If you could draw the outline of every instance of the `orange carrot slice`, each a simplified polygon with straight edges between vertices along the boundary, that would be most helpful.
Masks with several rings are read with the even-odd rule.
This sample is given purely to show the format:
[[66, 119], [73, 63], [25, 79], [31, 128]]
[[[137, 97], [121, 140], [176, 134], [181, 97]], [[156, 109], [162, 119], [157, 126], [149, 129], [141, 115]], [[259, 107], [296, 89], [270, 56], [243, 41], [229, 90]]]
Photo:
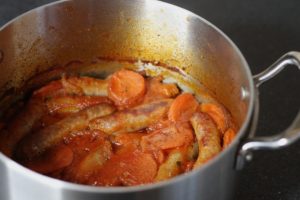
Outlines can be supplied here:
[[196, 110], [197, 110], [198, 104], [197, 100], [196, 100], [192, 94], [188, 93], [183, 93], [177, 97], [171, 105], [168, 115], [169, 120], [174, 121], [188, 121]]
[[236, 132], [231, 128], [230, 128], [224, 133], [223, 140], [223, 149], [224, 149], [229, 146], [229, 145], [233, 140], [235, 138]]
[[143, 135], [143, 133], [139, 132], [133, 132], [131, 133], [120, 133], [115, 136], [112, 141], [115, 146], [117, 147], [116, 150], [119, 151], [125, 148], [137, 149], [139, 147], [141, 138]]
[[203, 103], [202, 105], [201, 103], [200, 110], [205, 113], [206, 113], [213, 119], [217, 126], [220, 131], [224, 134], [227, 129], [228, 129], [229, 123], [229, 115], [225, 109], [225, 108], [219, 105], [211, 103]]
[[121, 70], [113, 74], [109, 80], [108, 90], [108, 94], [109, 98], [113, 100], [117, 106], [124, 107], [129, 107], [137, 103], [142, 98], [145, 93], [146, 87], [145, 80], [143, 76], [135, 72], [127, 70]]
[[111, 159], [107, 161], [97, 174], [95, 176], [95, 180], [90, 180], [94, 185], [111, 186], [129, 186], [149, 183], [153, 182], [154, 179], [157, 172], [157, 165], [154, 159], [151, 154], [147, 153], [143, 153], [137, 150], [135, 151], [130, 151], [119, 154], [114, 155]]
[[179, 90], [176, 84], [172, 83], [164, 83], [162, 82], [163, 78], [162, 76], [160, 76], [156, 77], [150, 78], [146, 80], [146, 85], [147, 91], [145, 95], [144, 102], [149, 102], [154, 101], [159, 99], [170, 98], [176, 97], [179, 93]]
[[190, 144], [193, 140], [193, 132], [191, 128], [188, 123], [181, 123], [177, 124], [171, 124], [167, 127], [153, 132], [142, 137], [141, 144], [143, 151], [163, 150], [168, 149], [179, 147], [181, 146]]

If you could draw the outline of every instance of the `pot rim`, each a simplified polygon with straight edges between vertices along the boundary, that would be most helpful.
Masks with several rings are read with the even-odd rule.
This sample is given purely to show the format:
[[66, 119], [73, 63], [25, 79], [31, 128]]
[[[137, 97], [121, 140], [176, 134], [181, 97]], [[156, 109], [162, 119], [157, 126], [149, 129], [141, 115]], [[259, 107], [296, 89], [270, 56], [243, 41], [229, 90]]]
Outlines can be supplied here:
[[[22, 173], [27, 175], [25, 176], [31, 176], [31, 178], [44, 184], [49, 184], [54, 187], [64, 187], [64, 189], [72, 191], [73, 190], [82, 192], [101, 193], [127, 193], [143, 191], [155, 189], [166, 186], [171, 185], [184, 180], [190, 178], [198, 173], [203, 173], [212, 165], [216, 163], [229, 151], [236, 146], [238, 146], [241, 140], [246, 133], [247, 126], [249, 125], [254, 108], [255, 89], [251, 71], [247, 62], [240, 50], [230, 38], [216, 26], [207, 20], [196, 14], [184, 8], [165, 2], [158, 0], [143, 0], [146, 2], [159, 4], [169, 6], [167, 7], [172, 7], [192, 16], [197, 18], [216, 31], [231, 45], [240, 58], [241, 60], [249, 82], [249, 107], [247, 111], [246, 117], [233, 142], [224, 150], [220, 153], [214, 158], [209, 161], [203, 166], [199, 168], [193, 170], [187, 173], [182, 174], [174, 177], [169, 180], [143, 185], [136, 186], [118, 187], [106, 187], [92, 186], [72, 183], [53, 178], [40, 174], [29, 169], [21, 165], [0, 152], [0, 160], [3, 160], [6, 167], [17, 172]], [[30, 10], [16, 17], [9, 21], [0, 28], [0, 32], [13, 23], [24, 16], [29, 15], [30, 13], [45, 9], [46, 7], [50, 7], [59, 4], [63, 4], [72, 0], [59, 0], [54, 2], [46, 4]]]

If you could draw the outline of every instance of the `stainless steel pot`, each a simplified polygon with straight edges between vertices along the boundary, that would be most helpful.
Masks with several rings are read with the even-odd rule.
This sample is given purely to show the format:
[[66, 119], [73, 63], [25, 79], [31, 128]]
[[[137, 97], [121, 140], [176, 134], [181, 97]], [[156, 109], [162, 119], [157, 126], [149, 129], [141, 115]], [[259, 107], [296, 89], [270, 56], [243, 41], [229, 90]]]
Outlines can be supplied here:
[[[102, 188], [72, 184], [43, 176], [27, 169], [0, 153], [0, 200], [32, 200], [37, 199], [50, 200], [69, 199], [76, 200], [83, 199], [87, 200], [98, 199], [108, 200], [119, 199], [145, 200], [149, 199], [200, 200], [217, 200], [230, 199], [234, 188], [236, 170], [241, 168], [246, 161], [251, 159], [251, 151], [261, 149], [275, 149], [289, 145], [300, 137], [300, 114], [288, 129], [272, 137], [258, 138], [254, 136], [258, 113], [258, 86], [274, 76], [288, 65], [297, 65], [300, 69], [300, 52], [291, 52], [286, 54], [266, 70], [258, 75], [252, 76], [248, 65], [243, 56], [231, 40], [213, 25], [195, 14], [178, 7], [163, 2], [148, 0], [76, 0], [56, 2], [33, 10], [13, 20], [0, 29], [0, 86], [1, 106], [10, 101], [12, 96], [18, 93], [31, 77], [40, 72], [59, 66], [64, 66], [71, 61], [77, 60], [88, 62], [97, 59], [126, 61], [141, 60], [180, 68], [211, 90], [220, 101], [226, 105], [233, 115], [240, 128], [238, 135], [232, 144], [218, 156], [201, 168], [167, 181], [145, 186], [131, 187]], [[108, 68], [103, 68], [103, 73], [107, 72]]]

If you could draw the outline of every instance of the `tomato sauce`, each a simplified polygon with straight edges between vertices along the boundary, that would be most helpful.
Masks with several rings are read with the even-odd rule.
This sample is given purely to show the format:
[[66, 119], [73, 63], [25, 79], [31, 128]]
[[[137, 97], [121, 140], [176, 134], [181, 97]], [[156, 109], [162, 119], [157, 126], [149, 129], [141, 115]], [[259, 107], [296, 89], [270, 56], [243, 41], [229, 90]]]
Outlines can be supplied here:
[[3, 126], [0, 135], [0, 150], [23, 165], [37, 172], [56, 178], [76, 183], [98, 186], [130, 186], [153, 183], [166, 180], [199, 167], [215, 156], [232, 142], [235, 136], [236, 130], [230, 114], [222, 104], [214, 102], [207, 103], [199, 102], [192, 93], [187, 93], [179, 89], [175, 83], [164, 83], [161, 76], [149, 77], [131, 70], [121, 69], [105, 79], [99, 79], [88, 77], [63, 77], [59, 80], [53, 81], [33, 92], [30, 99], [12, 120]]

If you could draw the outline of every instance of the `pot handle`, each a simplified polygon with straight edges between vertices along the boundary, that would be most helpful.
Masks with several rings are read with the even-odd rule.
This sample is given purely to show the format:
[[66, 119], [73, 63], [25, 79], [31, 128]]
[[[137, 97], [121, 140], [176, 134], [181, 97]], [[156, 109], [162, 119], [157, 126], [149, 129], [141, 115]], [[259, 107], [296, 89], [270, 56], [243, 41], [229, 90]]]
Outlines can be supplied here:
[[[242, 144], [238, 154], [236, 166], [238, 170], [239, 169], [243, 168], [244, 164], [252, 159], [252, 151], [256, 150], [267, 149], [274, 150], [272, 149], [277, 149], [288, 146], [300, 138], [300, 110], [295, 119], [291, 125], [285, 130], [277, 135], [265, 137], [257, 137], [249, 138]], [[257, 89], [261, 84], [268, 80], [272, 78], [284, 69], [287, 65], [293, 65], [297, 66], [300, 71], [300, 52], [293, 51], [286, 54], [279, 59], [267, 69], [253, 77], [254, 82]]]

